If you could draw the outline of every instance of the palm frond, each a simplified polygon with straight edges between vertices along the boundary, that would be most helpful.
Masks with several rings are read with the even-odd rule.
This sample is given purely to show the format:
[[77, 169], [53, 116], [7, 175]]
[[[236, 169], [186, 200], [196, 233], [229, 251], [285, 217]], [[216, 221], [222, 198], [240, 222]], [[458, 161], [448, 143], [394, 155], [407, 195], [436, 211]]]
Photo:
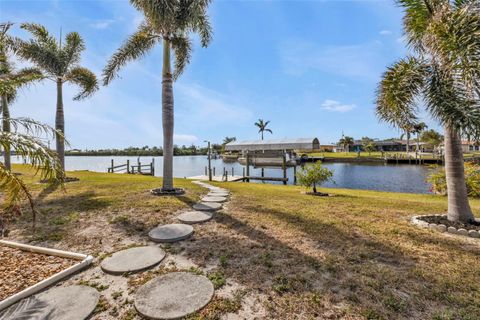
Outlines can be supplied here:
[[76, 32], [71, 32], [66, 35], [66, 41], [65, 46], [61, 48], [62, 64], [63, 73], [67, 73], [70, 66], [78, 64], [80, 62], [81, 54], [85, 49], [85, 45], [83, 40], [80, 35]]
[[37, 41], [43, 44], [54, 47], [57, 47], [57, 42], [55, 38], [49, 34], [48, 30], [43, 26], [39, 24], [31, 23], [22, 23], [20, 27], [33, 35]]
[[46, 72], [50, 77], [57, 78], [62, 76], [62, 64], [58, 52], [58, 48], [55, 43], [55, 45], [44, 45], [43, 43], [32, 40], [26, 41], [21, 40], [17, 40], [17, 54], [22, 58], [30, 61], [38, 67]]
[[417, 95], [422, 92], [428, 72], [428, 67], [420, 60], [410, 57], [409, 58], [400, 60], [389, 68], [384, 74], [377, 90], [376, 107], [377, 116], [383, 121], [387, 122], [396, 127], [402, 128], [406, 126], [415, 124], [417, 120], [417, 107], [415, 103]]
[[191, 42], [189, 38], [185, 36], [175, 36], [170, 39], [172, 48], [173, 48], [175, 54], [174, 71], [173, 76], [175, 80], [182, 74], [185, 68], [189, 63], [191, 58], [192, 47]]
[[111, 58], [107, 64], [103, 71], [103, 81], [104, 85], [108, 85], [117, 75], [120, 69], [128, 62], [144, 56], [160, 39], [160, 38], [148, 24], [142, 23], [137, 31], [126, 40], [125, 42]]
[[68, 72], [65, 77], [65, 80], [78, 85], [81, 89], [81, 92], [77, 94], [74, 98], [74, 100], [80, 100], [90, 96], [99, 88], [98, 84], [97, 79], [94, 73], [87, 69], [82, 67], [75, 67]]
[[208, 7], [212, 0], [189, 0], [187, 8], [188, 16], [186, 20], [187, 24], [189, 25], [188, 30], [198, 33], [200, 37], [202, 47], [207, 47], [211, 41], [213, 36], [213, 30], [210, 23], [207, 12]]

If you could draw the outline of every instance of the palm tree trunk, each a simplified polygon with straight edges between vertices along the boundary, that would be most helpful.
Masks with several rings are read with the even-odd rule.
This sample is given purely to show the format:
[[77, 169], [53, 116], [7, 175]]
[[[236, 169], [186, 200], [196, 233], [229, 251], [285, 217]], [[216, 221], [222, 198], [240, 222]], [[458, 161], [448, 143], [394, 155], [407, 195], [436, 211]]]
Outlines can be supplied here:
[[448, 204], [448, 220], [453, 221], [467, 222], [475, 221], [469, 204], [464, 171], [464, 166], [463, 151], [461, 147], [461, 139], [459, 133], [447, 126], [445, 128], [445, 166], [447, 186]]
[[407, 155], [409, 153], [410, 139], [410, 135], [407, 131], [406, 134], [406, 151]]
[[63, 81], [59, 78], [57, 81], [57, 101], [56, 110], [55, 125], [55, 129], [62, 134], [56, 133], [56, 149], [60, 162], [62, 169], [65, 170], [65, 141], [64, 143], [65, 131], [64, 111], [63, 102]]
[[263, 131], [261, 131], [261, 140], [265, 139], [264, 138]]
[[163, 60], [162, 83], [162, 114], [163, 136], [163, 185], [162, 190], [166, 191], [170, 191], [174, 189], [173, 184], [173, 145], [174, 123], [174, 109], [173, 86], [173, 80], [171, 71], [170, 50], [170, 41], [167, 39], [163, 39]]
[[[10, 116], [8, 106], [7, 98], [4, 94], [2, 97], [2, 128], [3, 132], [9, 132], [11, 131], [9, 118], [10, 118]], [[11, 154], [10, 146], [6, 145], [5, 147], [4, 154], [4, 164], [6, 169], [10, 171], [11, 169], [11, 157], [10, 152]]]

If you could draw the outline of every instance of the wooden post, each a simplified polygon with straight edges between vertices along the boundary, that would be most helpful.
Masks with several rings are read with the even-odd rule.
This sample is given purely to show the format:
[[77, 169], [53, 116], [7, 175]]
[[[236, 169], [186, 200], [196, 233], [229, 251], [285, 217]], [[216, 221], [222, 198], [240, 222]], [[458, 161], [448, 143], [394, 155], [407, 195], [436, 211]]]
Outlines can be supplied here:
[[232, 166], [232, 174], [231, 174], [233, 178], [234, 174], [234, 168]]
[[223, 175], [227, 174], [226, 173], [226, 169], [227, 168], [223, 167]]
[[131, 173], [130, 172], [130, 162], [131, 161], [127, 160], [127, 174]]
[[264, 168], [261, 168], [261, 176], [263, 179], [264, 175]]
[[245, 167], [242, 168], [243, 170], [242, 176], [245, 177]]
[[[246, 176], [249, 177], [250, 175], [249, 167], [250, 163], [249, 164], [250, 160], [250, 157], [248, 152], [247, 150], [246, 159]], [[244, 180], [247, 182], [249, 182], [249, 179]]]
[[297, 182], [296, 169], [296, 165], [293, 166], [294, 180], [294, 181], [295, 186]]
[[205, 176], [208, 176], [207, 170], [207, 166], [205, 166]]
[[[286, 163], [286, 156], [284, 152], [283, 154], [282, 161], [283, 177], [285, 179], [287, 178]], [[287, 181], [284, 180], [283, 183], [285, 186], [287, 183]]]
[[151, 172], [153, 177], [155, 174], [155, 161], [153, 157], [152, 159], [152, 167]]
[[213, 176], [217, 175], [216, 174], [216, 169], [217, 168], [213, 167]]
[[115, 172], [113, 171], [114, 169], [114, 159], [111, 159], [111, 173]]
[[[212, 143], [208, 142], [208, 175], [209, 181], [212, 181], [212, 176], [211, 159], [211, 144]], [[214, 173], [213, 175], [215, 175]]]
[[141, 163], [139, 160], [138, 162], [138, 173], [140, 173], [141, 175], [142, 171], [141, 167]]

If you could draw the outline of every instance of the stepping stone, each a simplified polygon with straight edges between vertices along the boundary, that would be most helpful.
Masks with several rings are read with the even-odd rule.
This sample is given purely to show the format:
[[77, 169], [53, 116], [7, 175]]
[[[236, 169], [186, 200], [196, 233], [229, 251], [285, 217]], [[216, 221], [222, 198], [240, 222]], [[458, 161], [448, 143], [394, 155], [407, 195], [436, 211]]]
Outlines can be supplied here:
[[119, 275], [126, 273], [139, 272], [159, 264], [165, 258], [165, 253], [161, 248], [153, 246], [144, 246], [142, 247], [135, 247], [116, 252], [110, 257], [107, 258], [102, 261], [101, 266], [103, 271], [110, 274]]
[[227, 199], [226, 197], [216, 196], [207, 196], [202, 198], [202, 202], [210, 202], [221, 203], [227, 201]]
[[182, 222], [188, 224], [192, 224], [205, 222], [211, 220], [213, 216], [213, 214], [208, 212], [196, 211], [190, 211], [181, 214], [176, 218]]
[[174, 242], [186, 239], [186, 238], [190, 237], [194, 230], [192, 226], [184, 224], [170, 224], [166, 225], [159, 226], [153, 229], [149, 233], [149, 237], [152, 241], [159, 242]]
[[88, 318], [94, 310], [99, 300], [99, 292], [92, 287], [75, 285], [74, 286], [62, 287], [55, 287], [35, 296], [38, 300], [46, 303], [52, 310], [52, 312], [48, 318], [50, 320], [83, 320]]
[[148, 282], [138, 289], [134, 301], [135, 308], [141, 315], [149, 319], [177, 319], [182, 318], [199, 310], [206, 306], [212, 298], [214, 293], [214, 287], [210, 280], [203, 276], [185, 272], [174, 272], [156, 278]]
[[216, 211], [221, 209], [222, 207], [222, 205], [218, 203], [214, 203], [210, 202], [209, 203], [205, 202], [201, 202], [194, 205], [193, 204], [193, 209], [200, 211]]
[[222, 196], [228, 196], [229, 194], [229, 192], [225, 191], [211, 191], [207, 194], [209, 195]]

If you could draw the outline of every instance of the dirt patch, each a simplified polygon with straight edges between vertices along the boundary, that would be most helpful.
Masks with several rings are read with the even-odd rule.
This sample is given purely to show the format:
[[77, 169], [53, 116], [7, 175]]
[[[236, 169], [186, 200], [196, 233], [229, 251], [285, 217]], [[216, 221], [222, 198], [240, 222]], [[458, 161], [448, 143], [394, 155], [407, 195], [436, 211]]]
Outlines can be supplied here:
[[455, 227], [456, 229], [460, 229], [462, 228], [467, 230], [475, 230], [480, 231], [480, 222], [471, 223], [467, 224], [460, 222], [455, 222], [448, 220], [446, 216], [421, 216], [417, 219], [430, 223], [438, 224], [442, 224], [444, 225], [448, 228], [449, 227]]
[[7, 247], [0, 247], [0, 279], [3, 279], [0, 283], [0, 301], [29, 287], [51, 276], [72, 266], [79, 262], [74, 260], [70, 259], [24, 251]]

